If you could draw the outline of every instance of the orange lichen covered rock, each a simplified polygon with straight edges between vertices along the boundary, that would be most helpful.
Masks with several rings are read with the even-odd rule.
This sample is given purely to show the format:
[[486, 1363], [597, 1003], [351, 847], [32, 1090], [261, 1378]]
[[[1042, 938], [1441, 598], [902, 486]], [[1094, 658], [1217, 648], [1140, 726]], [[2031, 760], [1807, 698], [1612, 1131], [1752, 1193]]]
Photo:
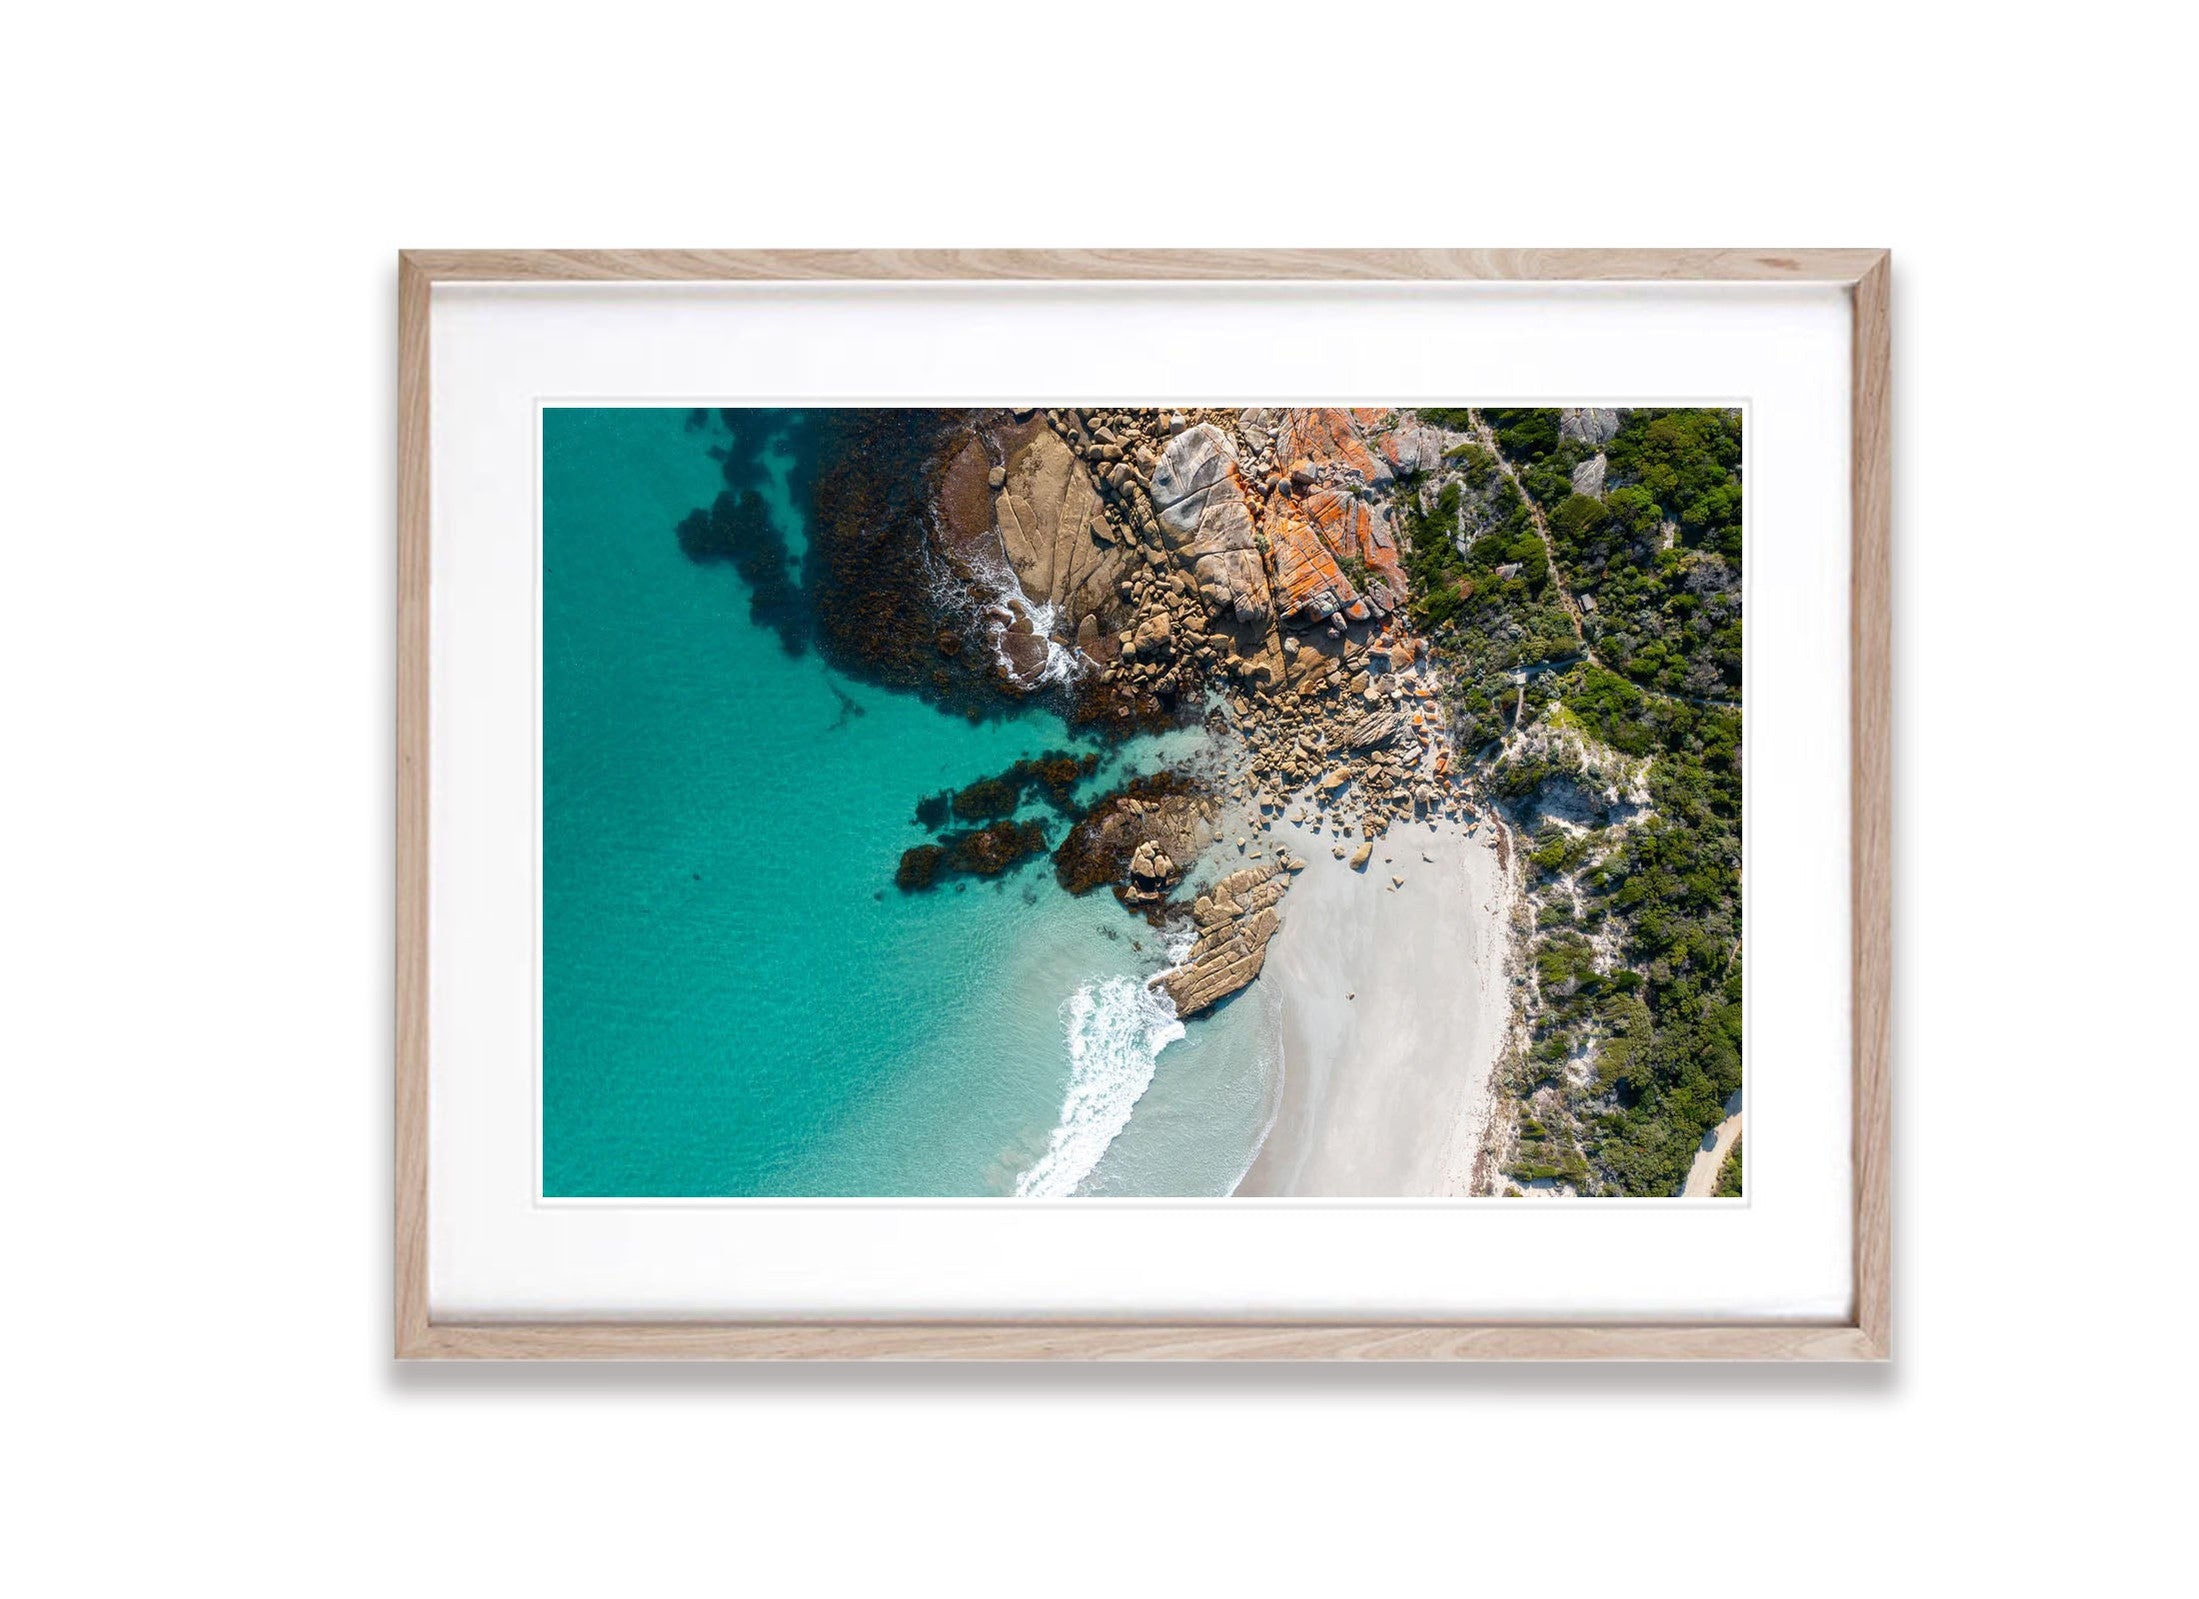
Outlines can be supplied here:
[[1389, 482], [1391, 469], [1367, 446], [1352, 412], [1338, 408], [1296, 408], [1285, 413], [1277, 436], [1276, 451], [1277, 459], [1295, 461], [1304, 456], [1317, 469], [1330, 464], [1348, 473], [1356, 473], [1367, 483]]
[[1389, 538], [1386, 524], [1379, 518], [1375, 507], [1353, 494], [1338, 489], [1325, 487], [1311, 490], [1302, 501], [1302, 514], [1321, 534], [1330, 547], [1339, 554], [1372, 561], [1376, 551], [1384, 548]]
[[1271, 565], [1270, 586], [1278, 616], [1317, 621], [1353, 604], [1360, 596], [1340, 568], [1333, 552], [1287, 493], [1279, 492], [1270, 499], [1264, 526]]
[[1364, 561], [1376, 574], [1387, 580], [1394, 597], [1407, 592], [1392, 533], [1381, 506], [1338, 488], [1318, 488], [1307, 495], [1302, 503], [1302, 512], [1335, 554]]
[[[1384, 507], [1365, 491], [1392, 481], [1393, 466], [1369, 446], [1362, 429], [1386, 424], [1394, 414], [1386, 409], [1298, 408], [1282, 413], [1277, 423], [1277, 459], [1290, 461], [1289, 490], [1270, 500], [1269, 537], [1281, 612], [1317, 618], [1342, 609], [1352, 621], [1365, 621], [1371, 613], [1362, 598], [1394, 607], [1408, 592]], [[1340, 566], [1345, 561], [1364, 563], [1386, 593], [1362, 596]]]

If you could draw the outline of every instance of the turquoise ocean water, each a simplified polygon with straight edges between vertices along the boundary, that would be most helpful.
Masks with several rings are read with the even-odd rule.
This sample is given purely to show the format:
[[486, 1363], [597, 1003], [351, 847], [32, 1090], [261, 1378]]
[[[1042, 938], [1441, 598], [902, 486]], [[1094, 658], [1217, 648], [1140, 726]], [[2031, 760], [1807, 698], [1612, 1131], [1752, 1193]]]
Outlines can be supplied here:
[[[1044, 709], [981, 725], [835, 672], [814, 651], [790, 657], [772, 631], [749, 621], [747, 587], [730, 565], [696, 565], [680, 551], [675, 525], [727, 485], [708, 448], [725, 434], [689, 428], [685, 409], [555, 409], [543, 417], [543, 1174], [549, 1196], [1201, 1195], [1227, 1193], [1250, 1161], [1271, 1106], [1276, 1015], [1263, 985], [1184, 1025], [1142, 995], [1142, 979], [1167, 963], [1154, 933], [1103, 893], [1070, 899], [1041, 858], [1002, 878], [904, 895], [891, 881], [901, 851], [930, 837], [912, 821], [915, 801], [1052, 747], [1093, 748], [1107, 760], [1085, 797], [1187, 749], [1196, 732], [1108, 747], [1074, 741]], [[759, 489], [798, 558], [807, 530], [786, 482], [790, 452], [775, 446], [739, 485]], [[1056, 842], [1068, 825], [1036, 800], [1017, 814], [1045, 819]]]

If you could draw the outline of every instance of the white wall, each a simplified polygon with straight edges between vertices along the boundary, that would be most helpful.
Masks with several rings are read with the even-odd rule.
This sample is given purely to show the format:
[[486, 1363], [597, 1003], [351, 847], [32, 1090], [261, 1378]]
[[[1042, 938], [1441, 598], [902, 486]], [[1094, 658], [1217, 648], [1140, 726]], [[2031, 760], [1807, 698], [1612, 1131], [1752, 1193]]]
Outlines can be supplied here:
[[[2170, 1548], [2169, 1468], [2190, 1403], [2179, 1212], [2189, 1075], [2188, 646], [2191, 516], [2188, 22], [2169, 9], [2100, 3], [2034, 28], [2005, 12], [1941, 23], [1921, 8], [1638, 5], [1354, 10], [896, 9], [678, 7], [42, 8], [11, 21], [4, 502], [6, 1138], [9, 1586], [19, 1592], [168, 1591], [194, 1575], [229, 1591], [902, 1591], [933, 1573], [966, 1590], [1214, 1590], [1804, 1593], [1878, 1581], [2104, 1590]], [[1124, 1371], [394, 1370], [386, 1357], [393, 253], [400, 245], [1101, 243], [1888, 244], [1896, 249], [1900, 717], [1899, 1362], [1888, 1370]]]

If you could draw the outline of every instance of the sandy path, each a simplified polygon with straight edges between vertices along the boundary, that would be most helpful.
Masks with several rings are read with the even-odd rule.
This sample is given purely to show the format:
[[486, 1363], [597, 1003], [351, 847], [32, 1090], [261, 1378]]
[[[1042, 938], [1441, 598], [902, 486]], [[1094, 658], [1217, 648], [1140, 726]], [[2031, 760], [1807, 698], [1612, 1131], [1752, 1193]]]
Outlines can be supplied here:
[[1683, 1196], [1690, 1198], [1712, 1197], [1718, 1175], [1742, 1131], [1743, 1116], [1740, 1107], [1741, 1094], [1737, 1093], [1728, 1100], [1728, 1114], [1715, 1130], [1712, 1146], [1698, 1150], [1685, 1183]]
[[1378, 842], [1364, 874], [1330, 853], [1339, 840], [1280, 822], [1262, 842], [1282, 844], [1310, 863], [1283, 901], [1281, 923], [1261, 979], [1282, 989], [1283, 1084], [1276, 1120], [1238, 1194], [1428, 1197], [1465, 1194], [1491, 1102], [1491, 1076], [1510, 1013], [1505, 964], [1507, 892], [1495, 851], [1458, 824], [1398, 823]]

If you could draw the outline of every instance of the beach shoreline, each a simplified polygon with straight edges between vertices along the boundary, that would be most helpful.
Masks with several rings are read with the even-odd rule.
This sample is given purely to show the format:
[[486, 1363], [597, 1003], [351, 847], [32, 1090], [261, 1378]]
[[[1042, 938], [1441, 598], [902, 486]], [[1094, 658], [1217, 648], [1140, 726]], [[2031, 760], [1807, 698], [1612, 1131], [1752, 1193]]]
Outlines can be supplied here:
[[1493, 1076], [1509, 1025], [1510, 884], [1490, 825], [1448, 821], [1399, 823], [1377, 842], [1364, 872], [1333, 855], [1337, 839], [1279, 820], [1260, 844], [1288, 851], [1308, 863], [1285, 899], [1265, 975], [1282, 990], [1281, 1091], [1268, 1132], [1236, 1193], [1246, 1197], [1464, 1197], [1472, 1192], [1473, 1170], [1494, 1104]]

